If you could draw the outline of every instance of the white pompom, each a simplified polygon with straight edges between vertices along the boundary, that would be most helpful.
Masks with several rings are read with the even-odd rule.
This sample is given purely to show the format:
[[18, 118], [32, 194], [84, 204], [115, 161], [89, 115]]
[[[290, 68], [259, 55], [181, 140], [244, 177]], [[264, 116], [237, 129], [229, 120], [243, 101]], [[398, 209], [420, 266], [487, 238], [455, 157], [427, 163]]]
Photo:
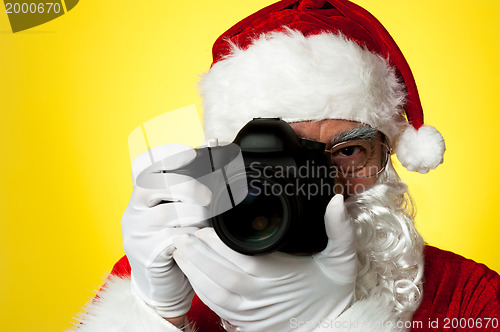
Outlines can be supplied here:
[[396, 152], [398, 158], [404, 167], [411, 171], [415, 171], [421, 173], [426, 173], [431, 169], [433, 169], [443, 162], [443, 157], [445, 150], [445, 143], [443, 138], [437, 129], [431, 126], [422, 126], [417, 130], [412, 126], [408, 126], [400, 136], [397, 143]]

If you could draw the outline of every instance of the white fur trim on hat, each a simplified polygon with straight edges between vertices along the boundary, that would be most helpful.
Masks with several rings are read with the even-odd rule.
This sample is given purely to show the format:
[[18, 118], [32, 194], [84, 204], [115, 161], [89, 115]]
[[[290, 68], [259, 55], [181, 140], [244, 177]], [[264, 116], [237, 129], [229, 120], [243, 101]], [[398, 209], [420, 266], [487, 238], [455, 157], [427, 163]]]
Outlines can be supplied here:
[[443, 157], [445, 150], [445, 143], [441, 134], [433, 126], [422, 126], [417, 130], [412, 126], [408, 126], [400, 136], [397, 143], [396, 152], [398, 158], [404, 167], [411, 171], [416, 171], [420, 173], [426, 173], [431, 169], [433, 169], [443, 162]]
[[401, 107], [404, 103], [405, 93], [404, 85], [397, 77], [394, 70], [384, 58], [363, 48], [356, 43], [338, 34], [328, 33], [306, 36], [297, 31], [287, 31], [260, 35], [246, 50], [232, 44], [232, 53], [222, 60], [214, 64], [201, 81], [200, 86], [204, 109], [204, 127], [206, 137], [217, 137], [224, 142], [232, 141], [240, 129], [249, 121], [257, 117], [279, 117], [288, 122], [294, 122], [308, 120], [342, 119], [362, 122], [380, 130], [392, 141], [397, 135], [406, 122], [401, 114]]

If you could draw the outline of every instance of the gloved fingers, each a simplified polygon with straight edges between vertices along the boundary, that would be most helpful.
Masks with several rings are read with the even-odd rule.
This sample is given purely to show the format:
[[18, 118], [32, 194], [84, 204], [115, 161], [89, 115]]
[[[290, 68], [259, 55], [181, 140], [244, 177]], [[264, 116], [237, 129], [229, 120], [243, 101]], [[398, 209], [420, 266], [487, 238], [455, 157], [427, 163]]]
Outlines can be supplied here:
[[[222, 319], [233, 322], [237, 326], [241, 326], [237, 322], [247, 321], [255, 318], [250, 316], [257, 307], [263, 310], [270, 304], [266, 303], [261, 305], [260, 303], [255, 304], [253, 301], [249, 301], [238, 294], [228, 292], [224, 289], [216, 288], [219, 286], [208, 283], [201, 288], [193, 287], [196, 294], [201, 300], [206, 305]], [[265, 329], [259, 329], [256, 331], [272, 331], [274, 330]], [[248, 306], [250, 309], [243, 308]]]
[[169, 173], [171, 174], [158, 174], [158, 184], [163, 181], [164, 185], [158, 185], [158, 188], [144, 188], [139, 186], [135, 186], [129, 204], [136, 209], [139, 209], [147, 207], [152, 207], [163, 202], [167, 202], [178, 201], [206, 206], [210, 203], [212, 195], [210, 189], [198, 181], [188, 176]]
[[122, 228], [124, 232], [131, 233], [149, 233], [156, 232], [165, 228], [194, 227], [202, 228], [208, 226], [208, 208], [194, 204], [182, 203], [165, 203], [149, 208], [144, 209], [140, 211], [132, 210], [126, 211], [122, 219]]
[[[227, 291], [239, 294], [245, 294], [255, 288], [256, 278], [249, 275], [234, 264], [207, 245], [204, 241], [191, 234], [174, 237], [173, 242], [176, 249], [174, 253], [174, 259], [189, 279], [194, 278], [195, 283], [208, 279], [212, 280]], [[184, 267], [186, 266], [186, 262], [196, 266], [198, 271], [195, 275], [190, 273], [190, 271], [184, 271]], [[180, 261], [177, 261], [177, 257], [180, 257]]]
[[[150, 256], [147, 260], [151, 262], [155, 262], [155, 267], [160, 267], [162, 271], [166, 272], [170, 270], [166, 265], [169, 267], [176, 267], [172, 259], [172, 255], [175, 249], [176, 249], [173, 243], [174, 238], [181, 235], [186, 234], [192, 234], [198, 230], [197, 228], [193, 227], [183, 227], [185, 228], [166, 229], [155, 234], [155, 240], [150, 241], [149, 245], [152, 247], [155, 247], [151, 252]], [[165, 266], [160, 266], [163, 264]]]
[[264, 278], [270, 278], [277, 277], [282, 274], [292, 265], [295, 267], [303, 261], [310, 259], [306, 257], [295, 256], [277, 252], [260, 256], [251, 256], [241, 254], [233, 250], [226, 245], [222, 241], [211, 227], [207, 227], [199, 230], [194, 233], [195, 236], [200, 239], [216, 253], [225, 258], [247, 274], [257, 277]]
[[244, 300], [239, 296], [233, 293], [227, 292], [227, 290], [221, 288], [217, 285], [208, 280], [202, 287], [198, 287], [192, 286], [195, 293], [201, 301], [221, 318], [226, 320], [234, 315], [235, 302], [243, 302]]
[[167, 144], [158, 146], [143, 153], [135, 158], [132, 164], [132, 174], [134, 185], [138, 175], [147, 168], [156, 163], [160, 167], [170, 170], [176, 169], [185, 166], [194, 160], [196, 156], [196, 151], [192, 148], [186, 145], [178, 144]]
[[188, 248], [184, 248], [184, 240], [189, 236], [179, 236], [174, 241], [177, 249], [173, 253], [174, 260], [188, 279], [195, 292], [205, 304], [220, 315], [222, 311], [235, 307], [242, 298], [238, 293], [232, 291], [228, 288], [221, 270], [215, 274], [220, 274], [215, 277], [207, 274], [205, 268], [210, 265], [213, 261], [205, 261], [201, 262], [192, 260], [193, 255]]
[[355, 228], [347, 213], [342, 195], [338, 194], [332, 198], [327, 207], [325, 214], [325, 227], [328, 238], [328, 243], [326, 248], [321, 252], [313, 256], [316, 262], [323, 266], [334, 279], [339, 282], [351, 282], [355, 280], [356, 272], [356, 245]]
[[153, 277], [151, 270], [169, 272], [176, 265], [172, 258], [172, 254], [175, 249], [173, 242], [173, 237], [188, 233], [193, 233], [199, 228], [191, 227], [183, 228], [167, 228], [150, 234], [144, 233], [123, 233], [123, 247], [133, 269], [141, 265], [143, 270], [149, 270], [147, 277], [149, 279]]
[[133, 259], [130, 260], [132, 268], [131, 274], [132, 276], [132, 286], [136, 293], [147, 303], [152, 306], [165, 317], [171, 317], [181, 315], [189, 309], [194, 293], [190, 284], [187, 278], [169, 255], [167, 260], [159, 256], [157, 260], [150, 262], [147, 268]]
[[325, 227], [329, 242], [329, 249], [332, 253], [334, 251], [340, 253], [351, 253], [356, 251], [355, 234], [354, 226], [347, 212], [344, 202], [343, 196], [337, 193], [331, 200], [326, 208], [325, 217]]
[[212, 194], [209, 188], [197, 180], [187, 176], [178, 174], [162, 174], [167, 182], [172, 184], [167, 187], [171, 195], [174, 200], [206, 206], [210, 203]]
[[201, 229], [194, 234], [197, 238], [201, 239], [204, 243], [214, 251], [227, 260], [232, 263], [240, 269], [252, 275], [255, 270], [255, 266], [263, 264], [261, 258], [266, 256], [254, 256], [244, 255], [237, 252], [230, 248], [224, 243], [222, 241], [216, 233], [214, 229], [209, 227], [207, 228]]
[[165, 226], [170, 227], [176, 228], [181, 227], [193, 227], [202, 228], [210, 226], [208, 220], [209, 218], [209, 212], [207, 207], [201, 206], [195, 204], [179, 203], [166, 203], [154, 208], [160, 208], [165, 215], [168, 216], [165, 221]]

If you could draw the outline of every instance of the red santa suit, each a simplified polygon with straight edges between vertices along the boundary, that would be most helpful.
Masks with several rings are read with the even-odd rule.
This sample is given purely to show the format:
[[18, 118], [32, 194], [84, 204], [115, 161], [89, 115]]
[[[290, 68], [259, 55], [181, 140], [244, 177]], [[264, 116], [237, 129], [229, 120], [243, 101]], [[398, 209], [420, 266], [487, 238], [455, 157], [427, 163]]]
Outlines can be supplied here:
[[[379, 317], [388, 315], [386, 309], [369, 306], [369, 301], [364, 305], [354, 305], [342, 315], [352, 318], [350, 326], [338, 326], [337, 330], [334, 323], [331, 330], [360, 331], [397, 331], [400, 323], [402, 330], [417, 331], [463, 331], [478, 330], [491, 331], [500, 330], [500, 275], [483, 265], [462, 257], [453, 253], [429, 246], [425, 246], [424, 292], [423, 299], [411, 322], [403, 323], [396, 320], [386, 320], [386, 326], [368, 328], [368, 316]], [[130, 292], [130, 266], [125, 256], [115, 264], [110, 276], [110, 280], [100, 292], [84, 318], [80, 331], [91, 331], [95, 332], [108, 331], [179, 331], [154, 313]], [[209, 332], [225, 331], [222, 327], [220, 318], [195, 296], [188, 317], [198, 331]], [[136, 315], [138, 319], [132, 319], [131, 314]]]

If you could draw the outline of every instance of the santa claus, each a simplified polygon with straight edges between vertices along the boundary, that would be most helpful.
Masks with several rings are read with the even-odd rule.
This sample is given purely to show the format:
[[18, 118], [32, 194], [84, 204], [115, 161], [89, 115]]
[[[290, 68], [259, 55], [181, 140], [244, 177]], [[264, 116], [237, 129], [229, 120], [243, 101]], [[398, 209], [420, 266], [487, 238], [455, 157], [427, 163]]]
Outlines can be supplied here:
[[[243, 255], [227, 247], [207, 224], [207, 207], [213, 198], [210, 190], [198, 181], [186, 181], [186, 175], [175, 174], [175, 169], [192, 163], [197, 153], [192, 148], [178, 145], [159, 146], [148, 153], [156, 160], [169, 158], [168, 174], [162, 174], [166, 188], [150, 189], [136, 185], [122, 222], [126, 256], [117, 263], [108, 281], [82, 316], [78, 331], [173, 331], [197, 329], [201, 331], [303, 331], [338, 330], [381, 331], [461, 329], [473, 328], [494, 330], [500, 326], [500, 276], [485, 266], [425, 244], [413, 225], [412, 205], [407, 189], [394, 170], [390, 156], [393, 151], [408, 170], [425, 173], [442, 163], [445, 146], [441, 135], [435, 128], [423, 125], [423, 113], [416, 85], [406, 60], [386, 29], [367, 11], [346, 0], [284, 0], [263, 9], [241, 21], [219, 37], [213, 46], [213, 65], [200, 83], [204, 109], [204, 127], [206, 136], [230, 142], [247, 122], [255, 118], [281, 118], [289, 124], [297, 136], [324, 143], [333, 163], [341, 169], [337, 176], [345, 195], [335, 195], [326, 208], [324, 219], [328, 243], [323, 250], [314, 254], [300, 255], [278, 252], [257, 256]], [[134, 179], [150, 165], [139, 157], [132, 166]]]

